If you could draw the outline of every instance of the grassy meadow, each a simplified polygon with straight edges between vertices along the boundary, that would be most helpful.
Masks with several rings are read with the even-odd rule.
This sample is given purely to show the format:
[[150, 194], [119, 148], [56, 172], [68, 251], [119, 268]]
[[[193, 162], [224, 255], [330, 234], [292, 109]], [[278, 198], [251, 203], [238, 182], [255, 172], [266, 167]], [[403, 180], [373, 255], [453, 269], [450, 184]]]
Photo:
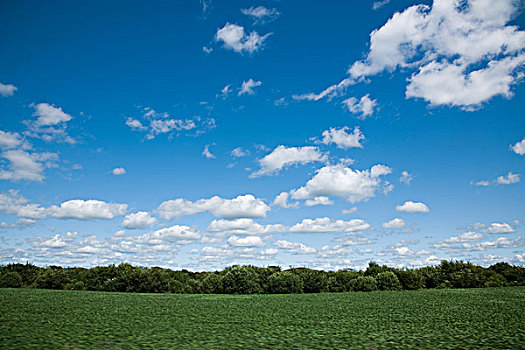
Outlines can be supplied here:
[[279, 295], [192, 295], [121, 293], [29, 289], [0, 289], [0, 349], [84, 349], [88, 348], [117, 349], [255, 349], [265, 348], [286, 349], [401, 349], [411, 348], [426, 349], [525, 349], [525, 287], [444, 290], [392, 291]]

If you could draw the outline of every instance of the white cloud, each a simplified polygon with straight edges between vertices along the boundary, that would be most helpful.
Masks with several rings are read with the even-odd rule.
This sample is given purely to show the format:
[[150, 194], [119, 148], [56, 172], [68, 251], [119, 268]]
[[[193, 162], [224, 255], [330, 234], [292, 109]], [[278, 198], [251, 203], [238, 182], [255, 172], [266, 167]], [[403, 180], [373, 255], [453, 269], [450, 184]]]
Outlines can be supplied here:
[[256, 236], [239, 237], [235, 236], [231, 236], [228, 240], [228, 243], [233, 246], [238, 247], [260, 247], [264, 246], [264, 243], [260, 237]]
[[485, 232], [493, 234], [498, 234], [513, 233], [517, 230], [510, 225], [506, 223], [491, 223], [487, 228], [482, 231]]
[[46, 214], [45, 209], [39, 205], [32, 203], [18, 193], [20, 192], [12, 189], [7, 192], [0, 193], [0, 212], [8, 214], [14, 214], [19, 217], [33, 219], [38, 219], [45, 218]]
[[60, 206], [53, 205], [47, 209], [48, 214], [54, 218], [65, 219], [77, 219], [81, 220], [100, 219], [111, 219], [116, 216], [124, 215], [129, 205], [125, 204], [109, 203], [97, 200], [78, 200], [72, 200], [61, 203]]
[[506, 237], [500, 237], [493, 241], [487, 241], [473, 244], [469, 243], [463, 243], [462, 248], [469, 251], [483, 251], [487, 249], [510, 248], [516, 248], [525, 246], [525, 240], [519, 236], [515, 239], [511, 240]]
[[249, 34], [245, 34], [244, 27], [234, 24], [226, 23], [223, 28], [217, 30], [215, 41], [222, 42], [225, 48], [230, 49], [238, 53], [252, 53], [257, 51], [263, 47], [263, 44], [266, 39], [271, 33], [260, 36], [257, 32], [253, 31]]
[[344, 240], [342, 241], [342, 245], [346, 246], [363, 245], [371, 244], [372, 242], [369, 238], [363, 237], [356, 237], [358, 238], [353, 238]]
[[125, 216], [121, 224], [122, 227], [128, 229], [142, 229], [147, 228], [153, 226], [156, 222], [156, 218], [151, 217], [150, 213], [142, 211], [138, 211], [140, 212], [133, 213]]
[[311, 93], [299, 94], [300, 95], [295, 94], [291, 97], [295, 100], [302, 101], [300, 100], [317, 101], [325, 98], [331, 99], [340, 95], [345, 91], [348, 86], [356, 82], [351, 79], [347, 78], [342, 81], [327, 88], [318, 94], [309, 92]]
[[351, 113], [360, 115], [360, 118], [364, 119], [370, 116], [374, 113], [374, 110], [377, 105], [377, 100], [371, 100], [368, 94], [359, 99], [352, 97], [344, 100], [343, 103]]
[[265, 218], [270, 208], [263, 200], [254, 197], [253, 195], [248, 194], [246, 195], [240, 195], [233, 199], [224, 199], [217, 196], [207, 199], [201, 199], [194, 202], [186, 200], [181, 198], [164, 202], [159, 206], [157, 210], [159, 214], [163, 219], [168, 220], [185, 215], [193, 215], [200, 212], [209, 211], [215, 216], [228, 219], [245, 218]]
[[334, 203], [333, 201], [328, 198], [330, 197], [321, 196], [319, 197], [314, 197], [316, 198], [306, 200], [304, 204], [307, 206], [327, 205], [333, 205]]
[[239, 88], [238, 96], [245, 95], [243, 94], [254, 95], [255, 93], [254, 88], [262, 85], [262, 81], [255, 81], [251, 78], [247, 81], [243, 81], [240, 90]]
[[305, 219], [285, 230], [288, 232], [295, 233], [334, 233], [343, 232], [347, 233], [361, 231], [368, 229], [371, 226], [366, 222], [360, 219], [353, 219], [348, 221], [331, 219], [327, 217], [311, 219]]
[[31, 106], [35, 109], [34, 116], [37, 116], [35, 123], [36, 126], [50, 126], [59, 124], [67, 122], [72, 119], [72, 116], [64, 112], [61, 107], [56, 107], [47, 103], [32, 104]]
[[273, 150], [270, 154], [259, 160], [260, 169], [252, 173], [249, 177], [255, 177], [274, 174], [279, 172], [282, 168], [297, 164], [305, 164], [313, 162], [324, 162], [327, 160], [327, 156], [321, 152], [317, 147], [310, 146], [300, 147], [289, 147], [282, 145], [280, 145]]
[[112, 174], [115, 175], [122, 175], [126, 174], [126, 170], [124, 168], [118, 167], [119, 168], [115, 168], [112, 170]]
[[290, 196], [288, 192], [281, 192], [280, 194], [276, 196], [272, 204], [272, 205], [281, 207], [282, 208], [296, 208], [299, 206], [299, 202], [289, 203], [288, 201]]
[[462, 243], [467, 242], [478, 241], [484, 238], [484, 236], [480, 233], [474, 232], [470, 232], [470, 231], [461, 234], [457, 236], [452, 236], [444, 241], [444, 242], [449, 243]]
[[382, 227], [385, 228], [389, 229], [400, 228], [404, 227], [406, 224], [404, 220], [399, 218], [395, 218], [391, 220], [382, 224]]
[[58, 159], [58, 155], [54, 153], [50, 153], [46, 152], [42, 153], [29, 153], [20, 149], [15, 150], [8, 150], [1, 153], [0, 156], [8, 160], [9, 161], [8, 170], [0, 169], [0, 180], [7, 180], [16, 181], [20, 180], [37, 181], [42, 181], [44, 178], [44, 168], [56, 167], [56, 162]]
[[5, 132], [1, 130], [0, 131], [0, 148], [3, 149], [9, 149], [16, 148], [18, 147], [23, 146], [23, 141], [19, 134], [15, 132]]
[[353, 207], [351, 208], [342, 210], [341, 214], [342, 213], [344, 215], [351, 214], [357, 212], [358, 208], [357, 207]]
[[254, 19], [254, 24], [261, 24], [270, 22], [276, 19], [280, 14], [276, 8], [269, 9], [263, 6], [252, 7], [253, 6], [245, 9], [241, 9], [241, 12], [245, 15], [250, 16]]
[[376, 10], [388, 4], [392, 0], [383, 0], [381, 1], [375, 1], [373, 4], [373, 10]]
[[505, 176], [498, 176], [496, 180], [496, 183], [501, 185], [505, 185], [514, 184], [520, 182], [520, 174], [514, 174], [511, 172], [510, 172]]
[[363, 148], [361, 141], [365, 139], [364, 134], [360, 131], [359, 127], [355, 127], [353, 133], [348, 133], [349, 127], [346, 126], [338, 129], [336, 128], [330, 128], [329, 130], [325, 130], [322, 134], [323, 138], [320, 142], [327, 145], [330, 144], [336, 144], [338, 148], [342, 149], [357, 148]]
[[352, 203], [367, 200], [374, 197], [376, 192], [381, 186], [387, 184], [380, 177], [391, 172], [391, 168], [381, 165], [375, 165], [369, 170], [356, 170], [340, 165], [335, 165], [331, 166], [326, 166], [318, 170], [315, 176], [307, 182], [305, 186], [291, 191], [292, 198], [297, 199], [309, 199], [322, 196], [328, 197], [333, 196], [341, 197]]
[[286, 227], [280, 224], [262, 225], [257, 223], [251, 219], [241, 218], [242, 219], [226, 220], [213, 220], [208, 227], [206, 231], [215, 233], [220, 232], [224, 232], [228, 234], [243, 235], [259, 235], [286, 231]]
[[397, 205], [396, 208], [397, 211], [408, 213], [426, 213], [430, 211], [429, 207], [425, 204], [421, 202], [406, 201], [406, 202], [401, 205]]
[[249, 151], [246, 150], [241, 147], [237, 147], [231, 151], [231, 156], [237, 158], [244, 157], [248, 155], [249, 155]]
[[143, 108], [141, 117], [142, 121], [133, 117], [127, 117], [125, 124], [134, 131], [146, 132], [146, 139], [150, 140], [161, 134], [169, 134], [171, 135], [177, 132], [184, 132], [189, 133], [186, 135], [199, 135], [211, 129], [215, 128], [215, 118], [201, 118], [199, 115], [192, 118], [182, 119], [175, 119], [171, 117], [169, 113], [165, 112], [160, 113], [149, 107]]
[[137, 237], [137, 241], [141, 243], [156, 244], [160, 244], [168, 242], [179, 244], [186, 244], [197, 240], [201, 238], [201, 234], [194, 229], [184, 225], [175, 225], [170, 227], [160, 229]]
[[204, 149], [202, 153], [202, 155], [209, 159], [214, 159], [217, 157], [214, 154], [213, 155], [209, 149], [210, 145], [205, 145]]
[[305, 244], [297, 242], [292, 242], [284, 240], [279, 240], [275, 242], [275, 246], [278, 248], [282, 249], [294, 254], [314, 254], [318, 251], [315, 248], [307, 246]]
[[6, 84], [0, 83], [0, 95], [3, 97], [8, 97], [13, 95], [18, 89], [17, 87], [11, 84]]
[[365, 60], [354, 63], [349, 69], [350, 78], [358, 80], [379, 73], [385, 70], [392, 71], [398, 68], [410, 68], [416, 70], [409, 80], [406, 93], [407, 98], [418, 97], [425, 99], [433, 105], [449, 105], [472, 109], [499, 94], [507, 98], [511, 95], [510, 86], [519, 80], [518, 68], [525, 63], [525, 56], [521, 52], [525, 46], [525, 34], [516, 26], [506, 25], [519, 10], [518, 2], [511, 0], [501, 0], [496, 3], [488, 0], [470, 0], [459, 7], [456, 1], [435, 0], [432, 7], [425, 5], [411, 6], [400, 13], [396, 13], [386, 24], [370, 34], [370, 49]]
[[471, 185], [487, 187], [490, 186], [490, 182], [488, 181], [483, 180], [479, 181], [475, 181], [477, 182], [471, 181]]
[[407, 172], [408, 171], [403, 171], [401, 177], [399, 178], [399, 182], [404, 184], [407, 186], [409, 186], [411, 183], [413, 179], [413, 175]]
[[524, 155], [525, 153], [525, 138], [520, 141], [516, 143], [510, 147], [513, 152], [519, 155]]

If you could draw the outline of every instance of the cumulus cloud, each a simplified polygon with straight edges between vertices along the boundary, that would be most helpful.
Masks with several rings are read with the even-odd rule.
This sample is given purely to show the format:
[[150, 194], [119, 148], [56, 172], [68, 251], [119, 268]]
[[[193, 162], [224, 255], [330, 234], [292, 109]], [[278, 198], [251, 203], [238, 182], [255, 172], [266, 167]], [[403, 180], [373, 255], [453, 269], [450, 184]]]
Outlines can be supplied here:
[[287, 228], [283, 225], [279, 224], [262, 225], [256, 222], [252, 219], [242, 218], [241, 219], [227, 220], [213, 220], [210, 224], [207, 229], [208, 232], [217, 233], [223, 233], [239, 235], [259, 235], [280, 232], [285, 232]]
[[371, 100], [368, 94], [359, 99], [352, 97], [344, 100], [343, 103], [352, 114], [359, 114], [360, 119], [364, 119], [370, 116], [374, 113], [374, 110], [377, 105], [377, 100]]
[[280, 194], [276, 196], [272, 204], [272, 205], [281, 207], [282, 208], [296, 208], [299, 206], [299, 202], [289, 203], [288, 201], [290, 196], [288, 192], [281, 192]]
[[10, 162], [5, 170], [0, 168], [0, 180], [6, 180], [17, 181], [21, 180], [34, 181], [41, 181], [45, 178], [44, 173], [44, 168], [53, 168], [57, 166], [58, 156], [57, 154], [48, 152], [38, 153], [37, 152], [29, 153], [21, 149], [11, 149], [1, 153], [0, 156]]
[[240, 90], [239, 88], [238, 96], [245, 95], [243, 94], [254, 95], [255, 93], [254, 88], [262, 85], [262, 81], [254, 81], [251, 77], [248, 81], [243, 81]]
[[483, 230], [483, 232], [485, 232], [493, 234], [498, 234], [513, 233], [517, 230], [507, 223], [491, 223], [488, 227]]
[[511, 150], [515, 153], [519, 155], [524, 155], [525, 153], [525, 138], [520, 141], [510, 146]]
[[249, 8], [241, 9], [241, 12], [245, 15], [249, 16], [253, 18], [254, 24], [262, 24], [270, 22], [276, 19], [280, 15], [279, 11], [275, 8], [270, 9], [263, 6], [252, 7], [253, 6]]
[[168, 220], [186, 215], [193, 215], [197, 213], [208, 211], [218, 217], [229, 219], [244, 218], [265, 218], [267, 213], [271, 208], [261, 199], [257, 198], [250, 194], [245, 195], [240, 195], [233, 199], [224, 199], [217, 196], [207, 199], [201, 199], [193, 202], [180, 198], [163, 202], [156, 210], [163, 219]]
[[47, 142], [55, 141], [64, 142], [72, 144], [76, 143], [75, 139], [68, 135], [66, 130], [67, 124], [73, 117], [69, 114], [64, 112], [61, 107], [57, 107], [54, 105], [46, 103], [30, 104], [34, 111], [33, 115], [37, 119], [30, 121], [24, 121], [28, 126], [28, 130], [24, 133], [28, 136], [42, 139]]
[[6, 84], [0, 83], [0, 95], [3, 97], [8, 97], [13, 95], [18, 89], [17, 87], [11, 84]]
[[77, 219], [81, 220], [100, 219], [111, 219], [116, 216], [124, 215], [127, 209], [128, 205], [124, 204], [110, 203], [97, 200], [85, 200], [75, 199], [77, 200], [72, 200], [61, 203], [60, 206], [53, 205], [47, 209], [47, 213], [54, 218], [63, 219]]
[[279, 240], [275, 242], [275, 246], [278, 248], [288, 251], [289, 253], [298, 254], [314, 254], [318, 251], [315, 248], [307, 246], [305, 244], [297, 242], [292, 242], [284, 240]]
[[147, 228], [153, 226], [156, 222], [156, 218], [152, 217], [149, 212], [139, 211], [140, 212], [133, 213], [125, 216], [121, 224], [122, 227], [128, 229], [142, 229]]
[[478, 243], [463, 243], [462, 246], [463, 249], [469, 251], [483, 251], [487, 249], [510, 248], [517, 248], [525, 246], [525, 240], [519, 236], [515, 239], [509, 239], [506, 237], [500, 237], [493, 241], [486, 241]]
[[19, 191], [12, 189], [8, 191], [0, 194], [0, 212], [8, 214], [14, 214], [19, 217], [31, 219], [40, 219], [45, 218], [46, 214], [45, 208], [44, 208], [37, 204], [31, 202], [27, 199], [20, 195]]
[[391, 220], [382, 224], [382, 227], [385, 228], [389, 229], [400, 228], [404, 227], [406, 224], [404, 220], [399, 218], [395, 218]]
[[232, 236], [228, 238], [228, 243], [233, 246], [238, 247], [260, 247], [264, 246], [264, 243], [260, 237], [256, 236], [239, 237], [235, 236]]
[[484, 236], [480, 233], [474, 232], [470, 232], [470, 231], [461, 234], [457, 236], [452, 236], [445, 240], [444, 242], [449, 243], [462, 243], [467, 242], [478, 241], [484, 238]]
[[363, 148], [363, 145], [361, 143], [365, 138], [359, 127], [355, 127], [352, 133], [348, 133], [349, 127], [346, 126], [341, 128], [331, 128], [322, 132], [323, 139], [319, 142], [327, 145], [332, 144], [338, 145], [336, 147], [342, 149], [357, 148]]
[[310, 146], [300, 147], [289, 147], [282, 145], [280, 145], [273, 150], [270, 154], [259, 160], [260, 169], [252, 173], [249, 177], [256, 177], [275, 174], [279, 172], [283, 168], [293, 165], [302, 164], [302, 165], [313, 162], [324, 162], [327, 160], [327, 156], [321, 152], [317, 147]]
[[126, 170], [124, 168], [120, 167], [116, 168], [115, 167], [112, 171], [112, 174], [115, 175], [122, 175], [126, 174]]
[[430, 211], [429, 207], [425, 204], [421, 202], [406, 201], [406, 202], [401, 205], [397, 205], [396, 208], [397, 211], [408, 213], [426, 213]]
[[354, 170], [343, 165], [326, 166], [318, 170], [313, 178], [308, 181], [305, 186], [291, 191], [292, 198], [297, 199], [311, 199], [324, 196], [327, 197], [336, 196], [345, 199], [351, 203], [355, 203], [361, 201], [366, 201], [371, 198], [375, 197], [376, 191], [383, 186], [388, 185], [381, 177], [390, 173], [391, 169], [383, 165], [375, 165], [369, 170]]
[[525, 62], [525, 55], [521, 52], [525, 46], [525, 34], [516, 26], [507, 25], [518, 11], [519, 3], [512, 0], [501, 0], [496, 3], [486, 0], [464, 1], [460, 7], [455, 1], [435, 0], [432, 6], [422, 5], [411, 6], [400, 13], [396, 13], [380, 28], [373, 31], [370, 36], [370, 49], [365, 59], [354, 63], [347, 71], [352, 79], [358, 80], [386, 71], [393, 71], [398, 68], [407, 68], [415, 71], [409, 79], [406, 94], [407, 98], [415, 97], [422, 98], [432, 105], [444, 105], [457, 106], [467, 109], [472, 109], [498, 95], [506, 97], [511, 96], [510, 87], [519, 80], [518, 70]]
[[314, 197], [316, 198], [306, 200], [304, 204], [307, 206], [327, 205], [333, 205], [334, 203], [333, 201], [328, 198], [330, 197], [321, 196], [319, 197]]
[[262, 49], [264, 42], [271, 33], [263, 35], [253, 31], [249, 34], [245, 33], [244, 27], [234, 24], [226, 23], [223, 27], [217, 30], [215, 38], [216, 42], [222, 42], [224, 47], [239, 53], [252, 53]]
[[245, 156], [249, 155], [249, 151], [244, 149], [241, 147], [237, 147], [231, 151], [231, 156], [235, 158], [245, 157]]
[[331, 219], [327, 217], [311, 219], [305, 219], [298, 223], [286, 229], [287, 232], [298, 233], [334, 233], [343, 232], [348, 233], [362, 231], [371, 228], [369, 224], [363, 220], [359, 219], [353, 219], [348, 221]]

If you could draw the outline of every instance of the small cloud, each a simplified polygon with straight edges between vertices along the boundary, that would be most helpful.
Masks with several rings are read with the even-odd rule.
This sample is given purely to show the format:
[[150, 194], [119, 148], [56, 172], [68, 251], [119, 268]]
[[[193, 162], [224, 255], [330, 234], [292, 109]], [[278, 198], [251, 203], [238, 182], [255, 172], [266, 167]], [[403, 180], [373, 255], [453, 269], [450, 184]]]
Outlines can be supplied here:
[[11, 84], [6, 84], [0, 83], [0, 95], [3, 97], [8, 97], [13, 95], [18, 89], [17, 87]]
[[216, 42], [223, 42], [223, 46], [227, 49], [230, 49], [238, 53], [253, 53], [261, 49], [265, 40], [271, 33], [260, 35], [257, 32], [253, 31], [249, 34], [245, 34], [244, 27], [234, 24], [226, 23], [223, 28], [217, 30], [215, 38]]
[[497, 184], [504, 185], [514, 184], [520, 182], [520, 174], [514, 174], [511, 172], [510, 172], [505, 176], [498, 176], [496, 180]]
[[404, 184], [407, 186], [409, 186], [411, 183], [413, 179], [413, 175], [407, 172], [408, 171], [403, 171], [401, 177], [399, 178], [399, 182]]
[[525, 153], [525, 138], [515, 144], [510, 146], [510, 149], [515, 153], [519, 155], [524, 155]]
[[239, 88], [238, 96], [245, 95], [243, 94], [254, 95], [255, 93], [256, 92], [252, 89], [254, 88], [262, 85], [262, 81], [255, 81], [251, 78], [247, 81], [243, 81], [243, 82], [240, 89]]
[[280, 14], [276, 8], [269, 9], [263, 6], [259, 6], [255, 7], [251, 7], [246, 9], [241, 9], [241, 12], [245, 15], [250, 16], [254, 19], [254, 24], [262, 24], [270, 22], [275, 20]]
[[405, 226], [406, 224], [404, 220], [399, 218], [396, 218], [382, 224], [382, 227], [388, 229], [401, 228]]
[[351, 207], [353, 208], [342, 210], [342, 212], [341, 213], [345, 215], [357, 212], [357, 207]]
[[205, 145], [204, 149], [202, 153], [202, 155], [209, 159], [214, 159], [217, 157], [213, 154], [212, 154], [209, 148], [210, 148], [210, 145]]
[[406, 201], [406, 202], [401, 205], [396, 206], [396, 210], [401, 212], [412, 213], [426, 213], [430, 211], [429, 207], [425, 204], [421, 202]]
[[359, 119], [365, 119], [373, 114], [375, 108], [377, 104], [377, 100], [371, 100], [368, 93], [359, 100], [355, 97], [351, 97], [343, 101], [343, 103], [351, 113], [356, 114], [360, 114]]
[[241, 147], [237, 147], [231, 151], [231, 156], [237, 158], [244, 157], [248, 155], [249, 155], [249, 151], [244, 149]]
[[356, 148], [363, 148], [361, 141], [365, 139], [365, 137], [358, 127], [355, 127], [352, 133], [348, 133], [349, 127], [346, 126], [338, 129], [336, 128], [331, 128], [322, 132], [323, 139], [318, 142], [326, 145], [333, 144], [337, 145], [337, 148], [343, 149]]
[[375, 1], [372, 6], [373, 10], [377, 10], [386, 5], [389, 3], [390, 3], [391, 0], [384, 0], [382, 1]]
[[126, 174], [126, 170], [124, 168], [118, 167], [119, 168], [115, 168], [112, 170], [112, 174], [115, 175], [122, 175]]
[[210, 54], [213, 50], [213, 48], [205, 46], [202, 47], [203, 52], [207, 53], [205, 54]]

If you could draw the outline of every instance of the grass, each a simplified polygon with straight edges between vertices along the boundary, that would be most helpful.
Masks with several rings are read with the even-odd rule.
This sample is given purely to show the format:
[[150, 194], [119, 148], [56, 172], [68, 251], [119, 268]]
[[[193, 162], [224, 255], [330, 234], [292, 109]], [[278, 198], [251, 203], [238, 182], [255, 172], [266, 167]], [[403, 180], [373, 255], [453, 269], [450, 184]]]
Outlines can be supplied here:
[[145, 294], [13, 289], [0, 289], [0, 349], [82, 349], [91, 348], [114, 349], [251, 349], [269, 348], [282, 349], [471, 349], [525, 349], [525, 287], [461, 290], [431, 290], [388, 292], [289, 295], [191, 295]]

